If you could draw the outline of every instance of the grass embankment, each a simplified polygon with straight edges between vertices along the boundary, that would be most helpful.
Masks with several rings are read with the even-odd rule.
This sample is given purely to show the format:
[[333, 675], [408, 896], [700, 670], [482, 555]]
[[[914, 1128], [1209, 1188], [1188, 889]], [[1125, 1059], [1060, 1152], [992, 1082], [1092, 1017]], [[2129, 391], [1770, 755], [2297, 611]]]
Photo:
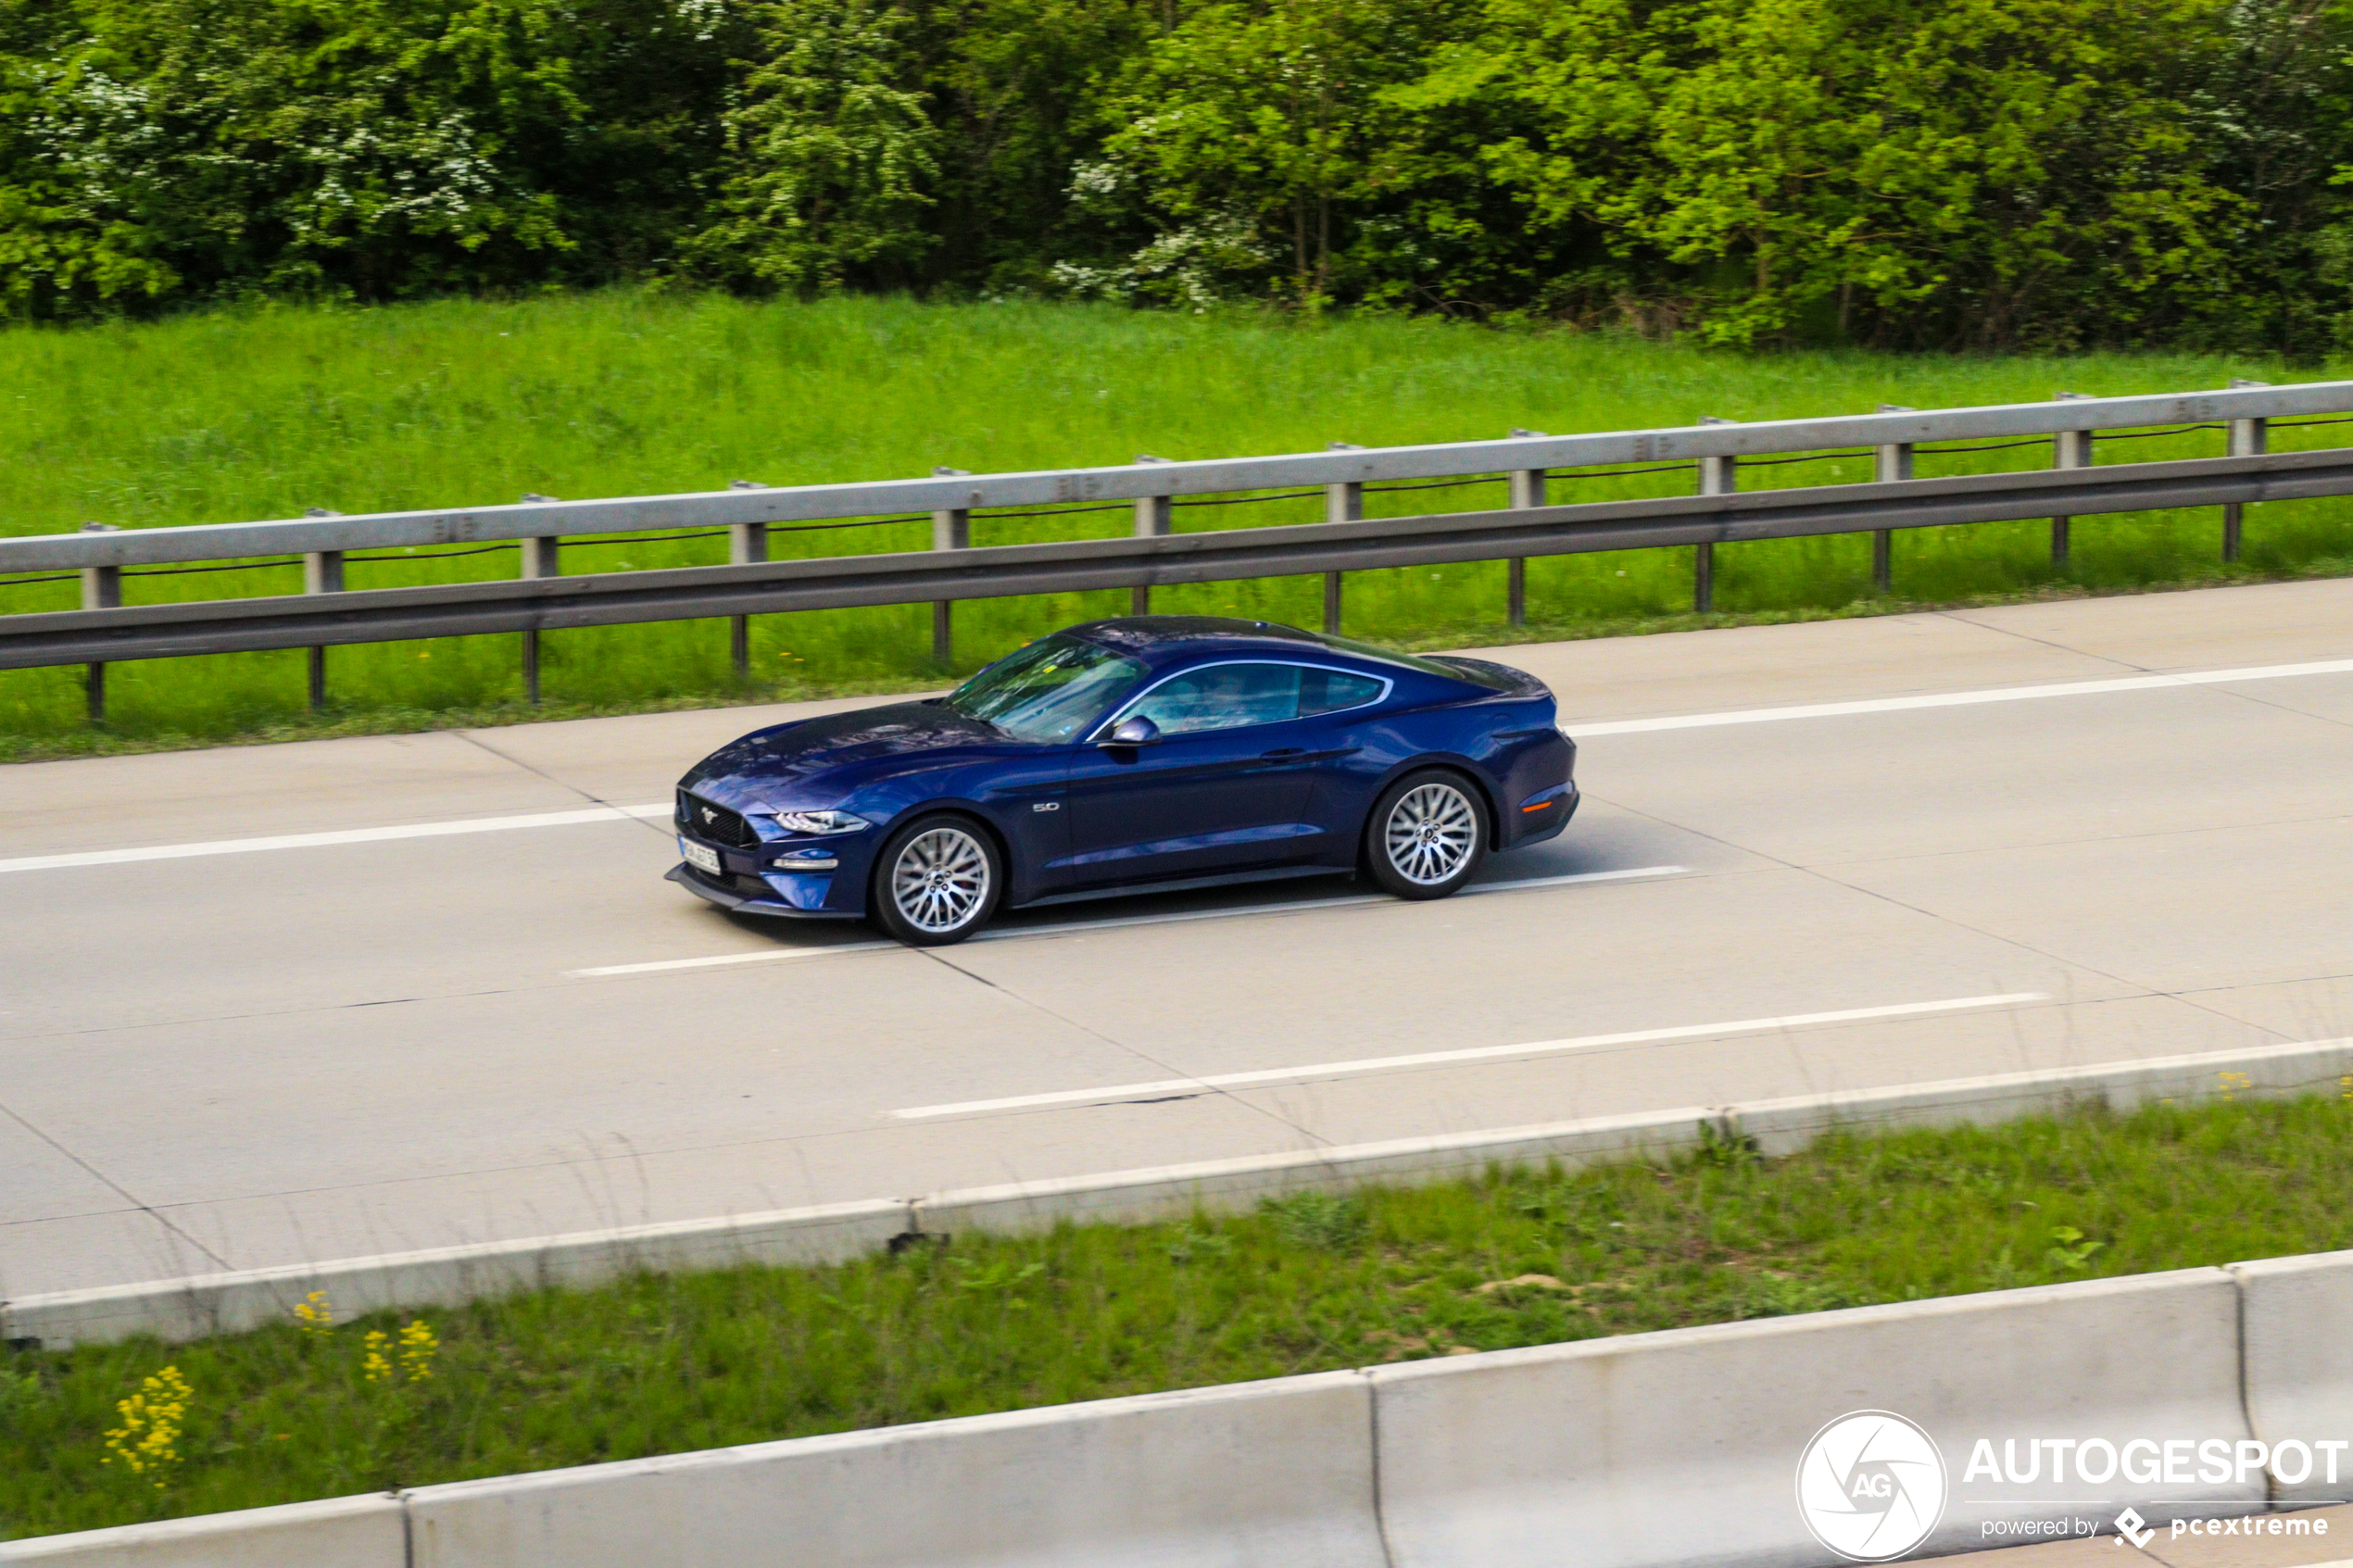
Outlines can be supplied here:
[[[2234, 374], [2283, 382], [2321, 373], [2247, 358], [2189, 355], [1972, 358], [1821, 352], [1745, 357], [1613, 336], [1502, 332], [1423, 320], [1192, 317], [1042, 304], [936, 306], [869, 297], [764, 305], [706, 297], [610, 295], [349, 310], [277, 307], [93, 329], [8, 331], [0, 358], [0, 533], [70, 530], [90, 520], [135, 526], [507, 501], [529, 492], [572, 497], [897, 476], [950, 464], [976, 471], [1320, 448], [1333, 439], [1374, 445], [1683, 423], [1703, 413], [1748, 420], [1867, 410], [1882, 400], [1926, 407], [2219, 386]], [[1867, 538], [1774, 541], [1720, 552], [1716, 601], [1724, 620], [1799, 618], [2007, 596], [2353, 570], [2353, 506], [2321, 500], [2258, 508], [2242, 567], [2221, 571], [2212, 512], [2079, 521], [2072, 566], [2054, 572], [2039, 522], [1906, 533], [1898, 543], [1895, 598], [1872, 591]], [[334, 650], [330, 714], [307, 716], [299, 652], [132, 664], [112, 672], [108, 732], [85, 729], [78, 671], [0, 671], [0, 759], [233, 739], [507, 721], [523, 717], [512, 636]], [[749, 683], [736, 683], [715, 622], [566, 632], [547, 642], [547, 716], [936, 684], [925, 607], [761, 617]], [[1691, 625], [1688, 550], [1538, 560], [1529, 566], [1530, 637], [1559, 637]], [[1352, 575], [1347, 629], [1411, 646], [1505, 640], [1502, 564]], [[960, 606], [957, 668], [966, 670], [1052, 626], [1124, 609], [1125, 591]], [[1320, 582], [1299, 578], [1164, 591], [1155, 607], [1315, 622]], [[294, 591], [299, 571], [281, 568], [132, 578], [132, 604]], [[724, 539], [568, 546], [568, 571], [724, 560]], [[511, 575], [515, 555], [355, 561], [353, 587]], [[780, 555], [925, 547], [928, 523], [777, 533]], [[1125, 533], [1124, 509], [975, 523], [981, 544]], [[1315, 520], [1313, 500], [1180, 509], [1179, 530]], [[1373, 515], [1500, 505], [1501, 484], [1374, 495]], [[1558, 498], [1600, 499], [1688, 491], [1682, 472], [1554, 484]], [[1746, 470], [1743, 487], [1863, 480], [1868, 458]], [[2045, 465], [2045, 445], [1920, 459], [1923, 475]], [[2107, 445], [2103, 461], [2218, 454], [2217, 433]], [[73, 607], [76, 584], [0, 585], [0, 613]], [[2278, 431], [2274, 448], [2332, 444], [2342, 431]]]
[[[177, 1348], [145, 1343], [0, 1356], [0, 1534], [32, 1534], [1119, 1395], [1843, 1307], [2353, 1246], [2353, 1101], [2318, 1098], [2291, 1102], [2226, 1103], [1825, 1141], [1801, 1157], [1768, 1161], [1722, 1147], [1672, 1164], [1495, 1173], [1481, 1181], [1272, 1203], [1251, 1216], [1138, 1227], [1092, 1225], [1025, 1239], [971, 1236], [833, 1268], [738, 1268], [315, 1328], [298, 1323]], [[107, 1460], [121, 1401], [149, 1380], [169, 1399], [175, 1377], [186, 1390], [170, 1455], [138, 1475]]]

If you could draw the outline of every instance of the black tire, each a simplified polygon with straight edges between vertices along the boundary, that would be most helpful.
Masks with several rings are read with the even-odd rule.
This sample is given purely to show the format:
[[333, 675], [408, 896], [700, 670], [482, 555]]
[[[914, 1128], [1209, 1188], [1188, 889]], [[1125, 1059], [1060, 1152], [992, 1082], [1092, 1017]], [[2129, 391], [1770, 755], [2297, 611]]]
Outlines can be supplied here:
[[1466, 884], [1482, 865], [1491, 836], [1491, 825], [1482, 792], [1460, 772], [1445, 768], [1424, 768], [1401, 776], [1382, 792], [1367, 820], [1363, 848], [1369, 875], [1381, 889], [1403, 899], [1423, 900], [1445, 897]]
[[869, 891], [869, 918], [887, 935], [910, 946], [943, 946], [963, 941], [988, 922], [1000, 899], [1005, 879], [1004, 863], [990, 834], [976, 822], [960, 815], [932, 814], [903, 824], [888, 834], [875, 859]]

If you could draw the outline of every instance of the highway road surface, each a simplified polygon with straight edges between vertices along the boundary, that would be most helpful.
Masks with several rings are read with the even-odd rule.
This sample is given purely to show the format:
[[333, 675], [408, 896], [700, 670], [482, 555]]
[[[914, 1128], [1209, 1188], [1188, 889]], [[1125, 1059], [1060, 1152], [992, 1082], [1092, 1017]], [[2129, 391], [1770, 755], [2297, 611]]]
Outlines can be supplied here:
[[1006, 920], [983, 941], [924, 952], [882, 945], [864, 927], [734, 921], [660, 879], [675, 857], [663, 818], [675, 774], [718, 742], [800, 709], [735, 709], [33, 765], [0, 770], [0, 1292], [11, 1296], [209, 1272], [1763, 1097], [2353, 1034], [2353, 583], [2312, 583], [1524, 647], [1494, 653], [1549, 680], [1579, 746], [1585, 808], [1560, 841], [1491, 862], [1475, 896], [1405, 905], [1343, 880], [1076, 906]]

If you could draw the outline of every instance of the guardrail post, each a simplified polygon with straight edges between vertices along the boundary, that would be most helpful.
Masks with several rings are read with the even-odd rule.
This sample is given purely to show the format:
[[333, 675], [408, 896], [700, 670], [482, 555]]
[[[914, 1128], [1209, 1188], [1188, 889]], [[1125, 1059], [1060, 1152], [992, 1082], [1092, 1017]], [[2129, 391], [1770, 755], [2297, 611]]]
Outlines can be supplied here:
[[[736, 565], [764, 562], [769, 558], [768, 524], [761, 522], [728, 524], [729, 563]], [[749, 679], [750, 660], [748, 614], [730, 617], [730, 650], [732, 670], [739, 683]], [[736, 479], [729, 483], [732, 490], [757, 490], [770, 488], [764, 483]]]
[[[2093, 465], [2093, 433], [2090, 430], [2058, 432], [2054, 438], [2054, 468], [2063, 470], [2087, 468]], [[2051, 520], [2050, 558], [2054, 568], [2065, 568], [2070, 561], [2071, 550], [2070, 517], [2056, 517]], [[2082, 400], [2091, 395], [2062, 391], [2055, 395], [2057, 400]]]
[[[1326, 484], [1326, 522], [1350, 522], [1363, 520], [1363, 486], [1359, 481]], [[1337, 634], [1341, 629], [1342, 607], [1342, 572], [1334, 571], [1324, 574], [1323, 631]], [[1331, 442], [1327, 450], [1337, 451], [1364, 449], [1360, 444]]]
[[[521, 538], [521, 577], [527, 579], [550, 578], [560, 575], [560, 536], [548, 535]], [[531, 706], [540, 705], [540, 633], [536, 626], [522, 632], [522, 665], [526, 699]], [[559, 498], [528, 492], [522, 498], [525, 503], [544, 503]]]
[[[1134, 534], [1139, 537], [1167, 536], [1173, 530], [1173, 495], [1148, 495], [1136, 498], [1134, 505]], [[1151, 614], [1151, 588], [1145, 585], [1137, 585], [1131, 592], [1131, 613], [1139, 616]], [[1174, 461], [1146, 454], [1134, 459], [1139, 464], [1160, 464]]]
[[[82, 608], [94, 609], [119, 608], [121, 603], [121, 569], [118, 567], [99, 567], [82, 570]], [[88, 721], [94, 725], [104, 725], [107, 717], [106, 666], [103, 662], [85, 664], [85, 700]], [[82, 524], [82, 533], [108, 533], [120, 531], [117, 525], [93, 521]]]
[[[2268, 421], [2261, 418], [2229, 420], [2226, 450], [2227, 457], [2246, 457], [2265, 454], [2268, 445]], [[2227, 564], [2240, 559], [2244, 514], [2242, 503], [2225, 503], [2223, 509], [2222, 559]], [[2232, 389], [2264, 387], [2271, 383], [2233, 377], [2229, 383]]]
[[[1730, 456], [1702, 458], [1699, 463], [1699, 494], [1705, 495], [1734, 494], [1737, 488], [1736, 458]], [[1693, 610], [1700, 614], [1713, 613], [1713, 544], [1705, 542], [1695, 546]], [[1703, 415], [1698, 422], [1704, 425], [1722, 425], [1738, 421]]]
[[[335, 550], [307, 552], [304, 557], [304, 592], [308, 594], [339, 593], [345, 590], [345, 552]], [[308, 649], [308, 705], [313, 713], [324, 709], [327, 694], [326, 647], [315, 645]], [[327, 508], [306, 508], [306, 517], [325, 518], [345, 515]]]
[[[932, 549], [937, 550], [959, 550], [970, 547], [970, 512], [968, 508], [949, 508], [933, 511]], [[946, 669], [952, 660], [952, 601], [941, 600], [933, 604], [933, 662]], [[950, 467], [934, 467], [935, 477], [965, 476], [971, 471]]]
[[[1510, 471], [1508, 505], [1513, 510], [1545, 507], [1547, 470], [1540, 469]], [[1507, 560], [1507, 613], [1509, 624], [1516, 628], [1526, 625], [1526, 558], [1512, 558]], [[1542, 436], [1545, 433], [1516, 427], [1510, 432], [1514, 438]]]
[[[1874, 481], [1880, 483], [1908, 481], [1914, 477], [1914, 446], [1912, 443], [1882, 444], [1875, 446]], [[1892, 529], [1880, 529], [1873, 533], [1872, 582], [1878, 591], [1892, 591]], [[1882, 403], [1877, 407], [1880, 413], [1917, 411], [1909, 406]]]

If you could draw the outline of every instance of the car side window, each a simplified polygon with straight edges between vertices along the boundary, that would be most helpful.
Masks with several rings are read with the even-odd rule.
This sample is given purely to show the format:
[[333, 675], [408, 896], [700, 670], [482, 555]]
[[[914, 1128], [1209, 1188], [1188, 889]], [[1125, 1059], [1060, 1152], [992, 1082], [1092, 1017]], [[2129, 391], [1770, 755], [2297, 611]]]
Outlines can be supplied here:
[[1149, 718], [1164, 735], [1198, 734], [1290, 720], [1301, 715], [1302, 677], [1308, 672], [1297, 666], [1271, 663], [1232, 663], [1209, 666], [1176, 675], [1151, 690], [1126, 711], [1126, 716]]
[[1374, 700], [1379, 694], [1384, 683], [1373, 678], [1327, 669], [1307, 668], [1302, 670], [1299, 715], [1306, 717], [1359, 707]]

